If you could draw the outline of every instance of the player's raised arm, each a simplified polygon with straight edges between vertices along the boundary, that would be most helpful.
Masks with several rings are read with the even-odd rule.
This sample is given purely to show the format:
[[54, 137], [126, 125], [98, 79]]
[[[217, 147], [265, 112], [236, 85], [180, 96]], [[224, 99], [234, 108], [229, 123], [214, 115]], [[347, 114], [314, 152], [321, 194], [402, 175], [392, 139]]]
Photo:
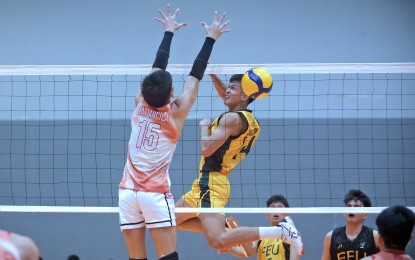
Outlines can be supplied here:
[[211, 78], [215, 88], [219, 96], [223, 99], [224, 99], [226, 92], [227, 85], [220, 79], [219, 78], [216, 74], [209, 74], [210, 78]]
[[150, 73], [156, 70], [160, 69], [165, 70], [167, 66], [170, 51], [170, 47], [173, 35], [174, 32], [178, 30], [182, 27], [187, 25], [187, 23], [178, 23], [176, 20], [179, 10], [179, 8], [176, 9], [173, 15], [171, 13], [171, 9], [169, 3], [167, 6], [167, 15], [160, 9], [158, 10], [160, 14], [161, 18], [157, 17], [155, 19], [163, 25], [165, 31], [163, 39], [156, 54], [156, 57], [154, 62]]
[[[166, 70], [168, 63], [170, 48], [174, 32], [187, 25], [185, 22], [179, 23], [175, 20], [179, 12], [179, 7], [175, 10], [174, 14], [171, 14], [171, 8], [169, 3], [167, 6], [167, 15], [160, 9], [158, 10], [161, 17], [156, 17], [155, 19], [162, 24], [165, 32], [163, 38], [157, 51], [155, 59], [150, 72], [151, 73], [157, 70]], [[136, 97], [136, 105], [138, 104], [141, 98], [141, 90], [138, 90]]]
[[196, 99], [198, 90], [198, 86], [204, 75], [213, 46], [217, 39], [223, 34], [230, 31], [230, 30], [225, 27], [231, 22], [229, 21], [224, 21], [226, 15], [225, 11], [218, 20], [218, 13], [219, 12], [215, 11], [213, 21], [211, 25], [207, 25], [205, 21], [200, 24], [204, 27], [206, 33], [206, 37], [203, 45], [194, 62], [190, 73], [185, 83], [184, 89], [182, 95], [174, 101], [175, 107], [176, 105], [174, 112], [176, 121], [178, 125], [182, 125], [185, 119]]

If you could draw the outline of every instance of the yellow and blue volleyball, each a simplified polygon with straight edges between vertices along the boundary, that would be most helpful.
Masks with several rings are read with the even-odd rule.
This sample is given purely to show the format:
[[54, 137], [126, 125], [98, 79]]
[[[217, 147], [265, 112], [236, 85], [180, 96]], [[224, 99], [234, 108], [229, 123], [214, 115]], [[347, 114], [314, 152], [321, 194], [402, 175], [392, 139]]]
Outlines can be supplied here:
[[245, 73], [242, 78], [241, 84], [244, 94], [253, 98], [254, 99], [260, 99], [266, 97], [270, 92], [272, 88], [273, 84], [272, 76], [267, 70], [260, 68], [252, 68]]

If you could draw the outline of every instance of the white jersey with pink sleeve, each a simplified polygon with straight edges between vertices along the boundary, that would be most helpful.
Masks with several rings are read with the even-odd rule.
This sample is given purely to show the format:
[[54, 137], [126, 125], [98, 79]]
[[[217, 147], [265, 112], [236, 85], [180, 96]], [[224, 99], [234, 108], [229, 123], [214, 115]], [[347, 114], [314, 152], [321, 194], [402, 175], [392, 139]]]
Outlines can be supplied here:
[[128, 147], [127, 161], [125, 166], [122, 179], [119, 186], [121, 188], [147, 192], [157, 192], [161, 193], [170, 192], [170, 185], [169, 168], [180, 134], [176, 127], [172, 111], [172, 103], [160, 108], [154, 108], [150, 106], [143, 100], [136, 107], [131, 117], [131, 125], [132, 129]]

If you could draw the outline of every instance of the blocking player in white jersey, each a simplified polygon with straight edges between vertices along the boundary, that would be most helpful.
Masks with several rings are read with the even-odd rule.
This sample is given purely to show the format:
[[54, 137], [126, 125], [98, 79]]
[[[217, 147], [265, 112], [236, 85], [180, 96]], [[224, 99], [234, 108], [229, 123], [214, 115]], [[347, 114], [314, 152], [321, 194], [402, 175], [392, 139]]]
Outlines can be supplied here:
[[172, 14], [169, 5], [167, 5], [167, 15], [159, 9], [161, 18], [156, 18], [164, 27], [165, 33], [156, 55], [150, 74], [144, 78], [135, 99], [135, 108], [131, 117], [132, 130], [128, 146], [128, 153], [122, 179], [119, 186], [119, 215], [120, 225], [128, 251], [129, 259], [142, 260], [147, 258], [145, 239], [146, 228], [148, 228], [157, 252], [158, 259], [168, 260], [179, 259], [176, 249], [176, 224], [174, 210], [174, 201], [170, 189], [169, 167], [186, 118], [196, 99], [199, 83], [203, 76], [215, 41], [224, 33], [229, 32], [226, 27], [230, 21], [224, 21], [226, 12], [219, 19], [216, 11], [211, 26], [202, 21], [206, 34], [204, 43], [193, 64], [191, 72], [185, 82], [183, 93], [171, 103], [170, 99], [174, 97], [171, 73], [166, 71], [170, 51], [170, 47], [174, 32], [188, 24], [175, 22], [179, 9]]

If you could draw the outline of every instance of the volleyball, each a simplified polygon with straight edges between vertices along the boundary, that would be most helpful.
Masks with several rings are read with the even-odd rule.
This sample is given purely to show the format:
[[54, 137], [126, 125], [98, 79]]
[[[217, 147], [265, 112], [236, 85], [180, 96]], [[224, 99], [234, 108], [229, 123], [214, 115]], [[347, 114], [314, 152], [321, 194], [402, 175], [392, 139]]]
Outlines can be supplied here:
[[260, 68], [252, 68], [245, 73], [242, 78], [241, 84], [243, 91], [246, 95], [251, 97], [254, 99], [261, 99], [269, 95], [273, 85], [272, 75], [267, 70]]

